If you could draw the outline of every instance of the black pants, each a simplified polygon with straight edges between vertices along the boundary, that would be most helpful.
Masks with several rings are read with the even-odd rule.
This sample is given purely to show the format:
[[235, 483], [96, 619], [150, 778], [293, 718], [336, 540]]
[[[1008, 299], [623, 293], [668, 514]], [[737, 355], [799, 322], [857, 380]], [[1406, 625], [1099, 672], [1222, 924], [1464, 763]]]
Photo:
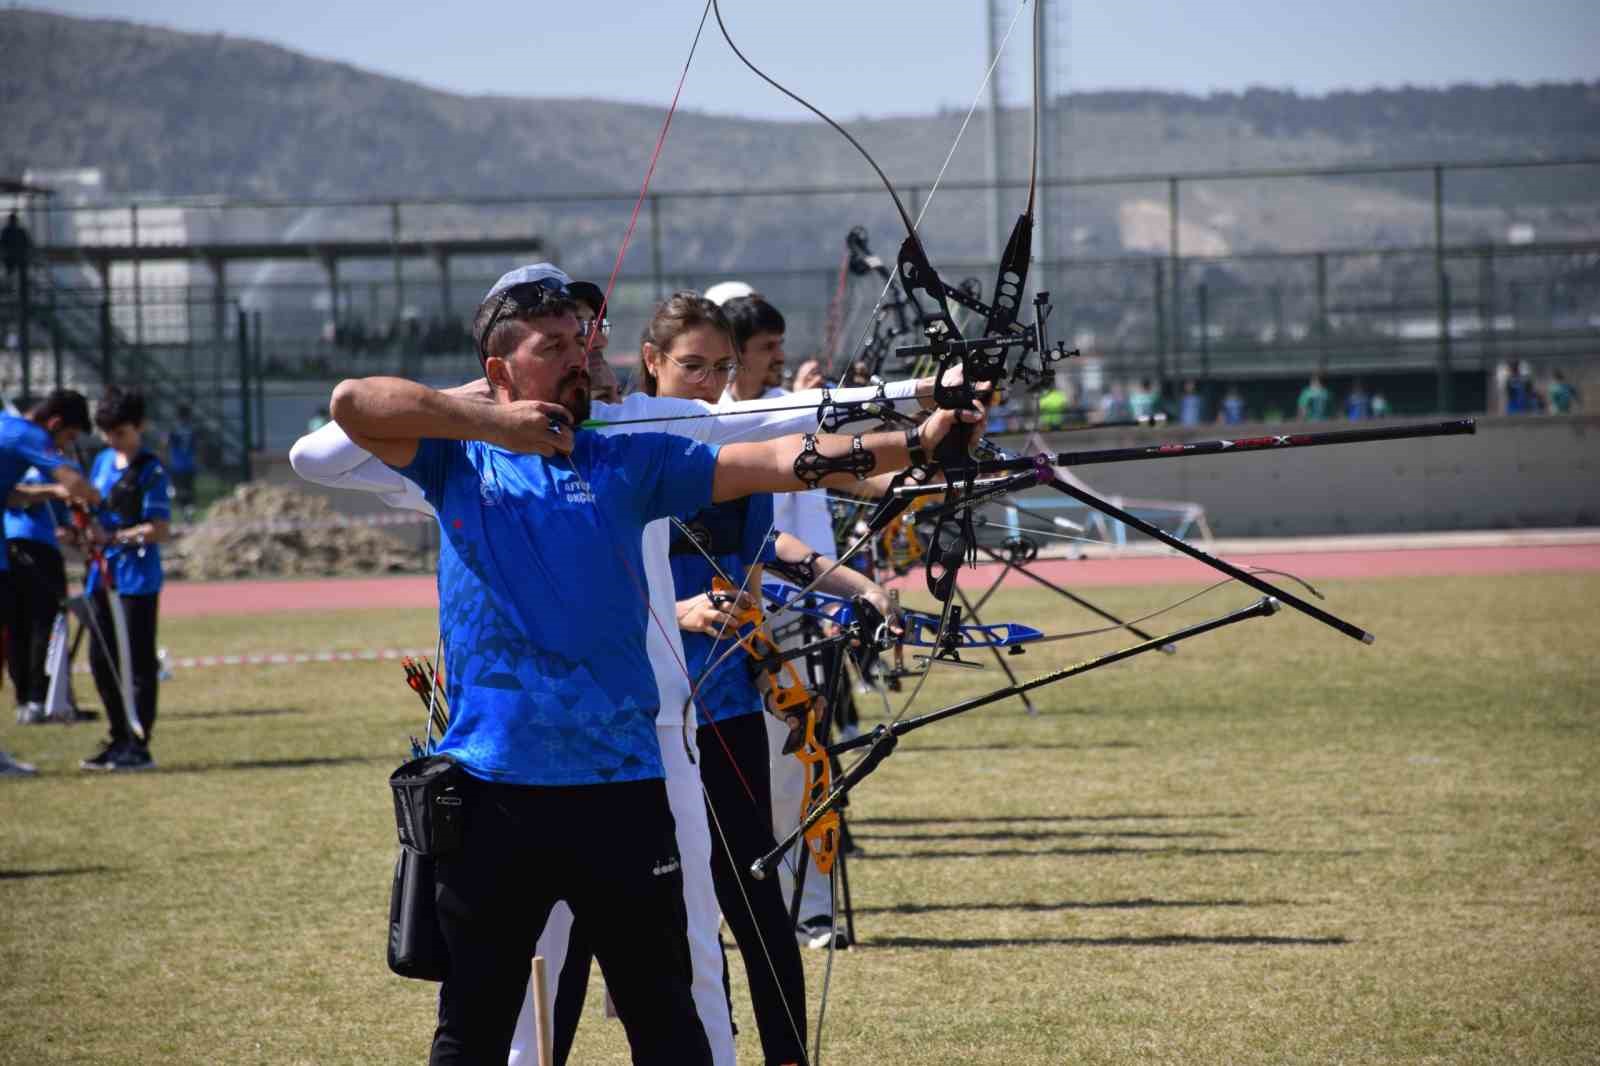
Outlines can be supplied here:
[[58, 549], [38, 541], [9, 540], [7, 550], [15, 599], [6, 659], [16, 688], [18, 703], [44, 703], [48, 684], [45, 668], [51, 629], [68, 590], [63, 557]]
[[710, 1050], [693, 1004], [681, 864], [664, 782], [660, 779], [574, 787], [520, 787], [472, 780], [464, 843], [458, 852], [438, 859], [436, 898], [440, 927], [449, 949], [452, 970], [440, 989], [439, 1019], [429, 1063], [504, 1066], [526, 990], [537, 939], [556, 900], [565, 900], [583, 925], [621, 1016], [635, 1063], [710, 1064]]
[[[120, 596], [126, 618], [131, 664], [131, 681], [136, 711], [148, 744], [156, 717], [159, 666], [156, 643], [159, 594]], [[126, 743], [132, 741], [117, 680], [117, 653], [116, 632], [106, 591], [103, 586], [97, 588], [89, 604], [94, 621], [89, 638], [91, 670], [98, 693], [105, 707], [113, 743]]]
[[806, 1014], [803, 965], [795, 935], [776, 876], [757, 881], [748, 873], [751, 863], [774, 848], [768, 739], [763, 715], [756, 712], [701, 727], [698, 732], [702, 780], [707, 793], [712, 842], [712, 874], [719, 905], [743, 957], [753, 1008], [767, 1063], [801, 1062], [805, 1059]]

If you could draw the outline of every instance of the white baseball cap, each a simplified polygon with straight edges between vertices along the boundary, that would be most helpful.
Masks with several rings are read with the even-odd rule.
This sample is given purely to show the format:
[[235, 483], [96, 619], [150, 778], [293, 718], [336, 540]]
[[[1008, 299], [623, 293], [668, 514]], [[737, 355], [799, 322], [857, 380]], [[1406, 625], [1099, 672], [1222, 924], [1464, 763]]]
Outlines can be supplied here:
[[719, 306], [724, 304], [731, 300], [756, 295], [756, 290], [750, 285], [744, 282], [735, 280], [730, 280], [716, 284], [705, 290], [704, 297]]

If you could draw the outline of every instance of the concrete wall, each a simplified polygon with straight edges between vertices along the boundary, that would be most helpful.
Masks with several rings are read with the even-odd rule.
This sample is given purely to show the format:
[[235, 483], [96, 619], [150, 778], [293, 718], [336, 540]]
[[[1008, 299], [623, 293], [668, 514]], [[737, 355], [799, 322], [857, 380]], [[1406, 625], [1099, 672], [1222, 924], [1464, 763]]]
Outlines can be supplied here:
[[[1476, 435], [1088, 466], [1076, 472], [1097, 493], [1194, 502], [1204, 505], [1213, 532], [1219, 536], [1261, 536], [1583, 526], [1600, 525], [1600, 415], [1478, 418]], [[1183, 432], [1176, 428], [1053, 434], [1047, 438], [1053, 450], [1076, 450], [1147, 445], [1161, 440], [1199, 440], [1303, 430], [1351, 428], [1349, 423], [1328, 422], [1309, 427], [1303, 423], [1199, 428]]]

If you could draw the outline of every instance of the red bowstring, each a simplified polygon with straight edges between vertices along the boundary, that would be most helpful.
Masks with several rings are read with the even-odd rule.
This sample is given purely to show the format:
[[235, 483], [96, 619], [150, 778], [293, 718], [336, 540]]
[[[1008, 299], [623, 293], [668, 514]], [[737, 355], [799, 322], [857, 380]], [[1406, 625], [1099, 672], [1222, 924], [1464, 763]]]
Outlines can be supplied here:
[[[642, 206], [646, 199], [655, 168], [659, 159], [700, 39], [711, 9], [711, 4], [708, 0], [701, 19], [647, 167], [646, 173], [613, 267], [596, 318], [603, 319], [635, 230]], [[585, 352], [586, 358], [592, 350], [598, 330], [590, 332]]]
[[[711, 8], [708, 0], [647, 167], [645, 175], [606, 287], [596, 319], [603, 319], [635, 231], [637, 222], [658, 162]], [[672, 644], [671, 635], [650, 604], [647, 584], [626, 559], [622, 558], [623, 564], [645, 603], [648, 614], [665, 639], [668, 649], [673, 651], [674, 659], [690, 685], [690, 692], [697, 718], [705, 718], [753, 805], [757, 802], [754, 790], [742, 771], [729, 745], [714, 720], [700, 709], [696, 700], [697, 684], [690, 675], [686, 662]], [[586, 359], [591, 353], [599, 331], [593, 329], [588, 336], [585, 352]]]

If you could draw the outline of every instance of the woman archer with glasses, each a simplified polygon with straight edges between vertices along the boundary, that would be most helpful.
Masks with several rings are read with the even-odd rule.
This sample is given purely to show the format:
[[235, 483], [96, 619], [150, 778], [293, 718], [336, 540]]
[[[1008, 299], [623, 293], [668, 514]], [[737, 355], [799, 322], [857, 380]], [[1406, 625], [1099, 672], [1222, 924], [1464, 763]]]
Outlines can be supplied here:
[[[752, 861], [774, 848], [769, 742], [762, 694], [753, 679], [748, 656], [727, 651], [742, 635], [735, 619], [740, 610], [759, 605], [762, 566], [773, 563], [799, 565], [820, 574], [832, 561], [793, 535], [774, 529], [774, 496], [766, 492], [710, 506], [688, 520], [674, 522], [670, 556], [686, 670], [697, 686], [691, 696], [713, 845], [712, 873], [720, 907], [742, 955], [766, 1063], [804, 1062], [806, 1016], [803, 967], [791, 920], [777, 879], [756, 880], [748, 873]], [[720, 307], [695, 293], [681, 292], [661, 303], [645, 332], [641, 352], [641, 389], [649, 395], [718, 403], [739, 363], [734, 331]], [[864, 596], [888, 616], [893, 614], [888, 594], [858, 571], [841, 567], [825, 577], [818, 588], [845, 597]], [[712, 586], [718, 577], [735, 591]]]

